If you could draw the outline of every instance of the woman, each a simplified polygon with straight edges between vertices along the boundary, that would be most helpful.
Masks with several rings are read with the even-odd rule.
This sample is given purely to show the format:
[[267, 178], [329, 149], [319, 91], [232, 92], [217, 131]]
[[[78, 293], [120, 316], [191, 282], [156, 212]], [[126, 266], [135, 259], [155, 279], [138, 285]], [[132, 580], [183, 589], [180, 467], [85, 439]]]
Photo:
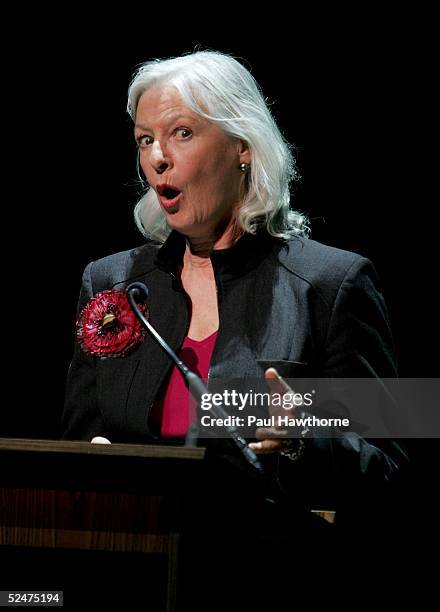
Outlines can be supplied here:
[[[143, 280], [149, 287], [148, 316], [154, 326], [186, 363], [212, 384], [218, 379], [266, 377], [273, 388], [284, 385], [281, 376], [292, 378], [308, 376], [335, 378], [396, 376], [393, 347], [386, 310], [372, 263], [358, 255], [326, 246], [308, 239], [305, 218], [290, 209], [289, 183], [295, 176], [295, 165], [289, 148], [275, 123], [254, 78], [237, 60], [216, 52], [198, 52], [185, 56], [146, 63], [139, 69], [129, 89], [128, 110], [135, 124], [134, 134], [139, 152], [139, 163], [149, 187], [135, 209], [136, 224], [147, 239], [146, 245], [90, 263], [85, 270], [79, 305], [78, 339], [68, 379], [64, 420], [65, 438], [99, 441], [142, 443], [183, 440], [188, 429], [187, 393], [179, 373], [172, 368], [168, 357], [151, 337], [137, 330], [123, 350], [119, 350], [118, 317], [109, 309], [104, 290], [122, 291], [132, 280]], [[403, 455], [391, 442], [373, 444], [354, 434], [289, 442], [275, 430], [259, 429], [251, 448], [274, 463], [277, 477], [285, 488], [300, 489], [306, 505], [320, 499], [337, 507], [343, 499], [371, 483], [381, 488], [397, 471]]]

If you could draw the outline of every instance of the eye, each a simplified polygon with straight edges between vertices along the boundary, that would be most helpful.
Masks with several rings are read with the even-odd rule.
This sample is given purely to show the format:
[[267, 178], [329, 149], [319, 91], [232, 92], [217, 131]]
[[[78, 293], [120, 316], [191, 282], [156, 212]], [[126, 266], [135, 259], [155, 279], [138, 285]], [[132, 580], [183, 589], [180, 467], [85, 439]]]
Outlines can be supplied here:
[[152, 137], [147, 135], [143, 135], [136, 138], [136, 141], [139, 148], [144, 148], [152, 144], [153, 143], [153, 139]]
[[192, 133], [190, 129], [183, 127], [178, 127], [180, 128], [176, 128], [174, 133], [182, 139], [185, 140], [189, 139], [192, 135]]

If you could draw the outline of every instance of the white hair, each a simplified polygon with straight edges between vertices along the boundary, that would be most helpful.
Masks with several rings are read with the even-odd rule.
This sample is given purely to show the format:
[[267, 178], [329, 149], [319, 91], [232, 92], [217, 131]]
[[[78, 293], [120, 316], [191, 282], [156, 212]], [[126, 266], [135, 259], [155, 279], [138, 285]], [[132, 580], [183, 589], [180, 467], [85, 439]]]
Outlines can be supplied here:
[[[258, 85], [249, 71], [230, 55], [212, 51], [200, 51], [178, 57], [149, 61], [139, 67], [129, 87], [127, 109], [134, 122], [140, 96], [153, 86], [164, 85], [175, 87], [187, 107], [198, 115], [219, 126], [226, 133], [247, 143], [251, 156], [250, 170], [247, 175], [247, 190], [237, 214], [237, 223], [245, 232], [254, 233], [262, 225], [273, 237], [288, 238], [293, 235], [304, 235], [308, 233], [307, 218], [301, 213], [290, 209], [290, 182], [297, 177], [297, 170], [290, 146], [282, 135], [270, 112]], [[136, 225], [145, 236], [160, 241], [165, 240], [170, 231], [155, 191], [147, 186], [147, 190], [136, 205], [134, 213]]]

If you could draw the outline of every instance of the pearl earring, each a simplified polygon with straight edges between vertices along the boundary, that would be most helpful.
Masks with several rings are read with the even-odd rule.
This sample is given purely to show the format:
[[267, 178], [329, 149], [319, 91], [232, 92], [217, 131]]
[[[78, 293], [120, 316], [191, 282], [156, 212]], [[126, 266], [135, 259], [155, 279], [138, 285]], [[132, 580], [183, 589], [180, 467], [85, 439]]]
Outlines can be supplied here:
[[249, 164], [245, 163], [241, 163], [240, 166], [240, 168], [241, 172], [245, 173], [247, 172], [249, 168]]

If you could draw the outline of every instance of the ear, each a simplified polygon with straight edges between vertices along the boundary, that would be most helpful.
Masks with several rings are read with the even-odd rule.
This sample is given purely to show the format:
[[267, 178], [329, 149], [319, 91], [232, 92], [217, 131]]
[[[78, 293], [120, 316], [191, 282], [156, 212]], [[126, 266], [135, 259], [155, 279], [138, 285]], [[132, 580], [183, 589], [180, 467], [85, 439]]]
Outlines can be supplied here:
[[250, 164], [251, 162], [251, 154], [250, 149], [248, 143], [242, 140], [239, 140], [238, 145], [239, 163], [245, 163]]

